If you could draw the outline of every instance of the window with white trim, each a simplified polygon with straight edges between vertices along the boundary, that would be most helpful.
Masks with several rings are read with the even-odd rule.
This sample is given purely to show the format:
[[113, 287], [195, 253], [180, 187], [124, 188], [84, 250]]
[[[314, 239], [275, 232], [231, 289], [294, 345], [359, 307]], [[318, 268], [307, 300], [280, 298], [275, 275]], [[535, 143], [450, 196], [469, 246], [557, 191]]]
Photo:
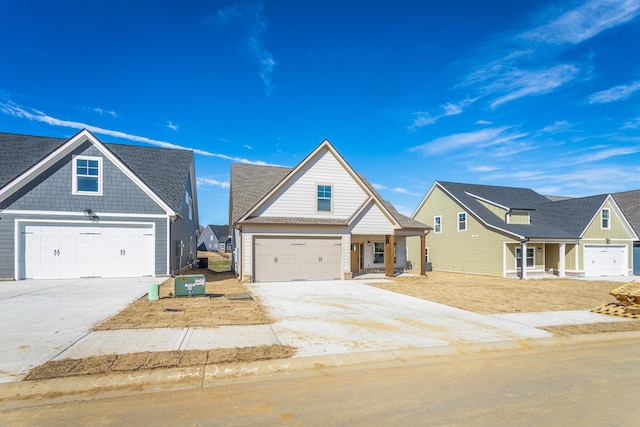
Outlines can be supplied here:
[[384, 258], [385, 244], [382, 242], [374, 242], [373, 245], [373, 262], [376, 264], [383, 264], [384, 262]]
[[[526, 260], [526, 264], [527, 268], [533, 268], [535, 265], [535, 252], [534, 248], [527, 248], [527, 252], [526, 253], [527, 257]], [[520, 269], [521, 267], [521, 262], [522, 254], [521, 247], [517, 247], [516, 250], [515, 257], [516, 255], [516, 268]]]
[[332, 185], [317, 185], [317, 212], [332, 212]]
[[441, 233], [442, 229], [442, 217], [440, 216], [435, 216], [434, 219], [434, 232], [437, 233]]
[[72, 180], [72, 193], [78, 195], [102, 195], [102, 157], [80, 156], [73, 157]]
[[606, 208], [603, 208], [601, 212], [601, 229], [610, 229], [610, 209]]
[[467, 217], [466, 212], [461, 212], [459, 213], [458, 214], [458, 231], [466, 231], [467, 227]]

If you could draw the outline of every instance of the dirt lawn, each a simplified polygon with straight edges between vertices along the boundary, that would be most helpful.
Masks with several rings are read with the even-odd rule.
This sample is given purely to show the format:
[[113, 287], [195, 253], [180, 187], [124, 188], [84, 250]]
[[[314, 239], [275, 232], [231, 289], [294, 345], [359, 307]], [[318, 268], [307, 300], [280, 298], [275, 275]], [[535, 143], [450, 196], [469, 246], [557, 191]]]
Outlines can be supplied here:
[[[438, 272], [430, 272], [424, 277], [396, 277], [390, 282], [373, 283], [369, 285], [482, 314], [530, 312], [570, 310], [590, 310], [603, 304], [617, 301], [609, 292], [613, 289], [619, 287], [622, 283], [607, 281], [589, 281], [556, 278], [523, 280], [465, 274]], [[630, 322], [607, 322], [584, 325], [556, 326], [541, 328], [562, 335], [620, 331], [633, 331], [640, 330], [640, 321]]]

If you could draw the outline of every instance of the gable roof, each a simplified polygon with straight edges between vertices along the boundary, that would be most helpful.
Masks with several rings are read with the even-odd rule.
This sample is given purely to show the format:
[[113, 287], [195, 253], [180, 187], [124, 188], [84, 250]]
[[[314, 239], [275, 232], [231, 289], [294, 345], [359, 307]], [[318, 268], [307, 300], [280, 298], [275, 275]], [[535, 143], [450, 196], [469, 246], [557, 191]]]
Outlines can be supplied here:
[[[552, 201], [530, 189], [458, 183], [437, 181], [415, 212], [419, 210], [435, 187], [440, 187], [479, 220], [490, 227], [522, 239], [579, 239], [610, 195], [606, 194], [588, 197], [567, 199], [556, 201]], [[530, 224], [509, 224], [481, 204], [478, 199], [483, 200], [510, 210], [528, 210], [530, 217]]]
[[622, 211], [627, 220], [636, 233], [636, 234], [640, 235], [640, 189], [631, 191], [616, 193], [612, 195], [617, 204]]
[[229, 232], [229, 228], [228, 225], [211, 225], [211, 224], [207, 226], [211, 231], [218, 241], [224, 241], [230, 236]]
[[[175, 212], [179, 212], [182, 205], [188, 176], [193, 167], [193, 152], [189, 150], [183, 150], [105, 143], [101, 144], [116, 157], [138, 178]], [[0, 133], [0, 190], [8, 186], [28, 170], [41, 162], [72, 139], [83, 133], [91, 135], [86, 129], [70, 139], [4, 133]]]
[[230, 219], [231, 223], [235, 224], [239, 222], [296, 225], [322, 225], [345, 226], [349, 224], [350, 219], [315, 218], [279, 217], [251, 217], [250, 214], [291, 177], [323, 149], [330, 151], [343, 166], [348, 173], [352, 175], [355, 181], [361, 185], [364, 191], [368, 193], [375, 199], [382, 210], [390, 219], [403, 228], [431, 229], [431, 227], [399, 213], [389, 202], [384, 200], [364, 177], [354, 171], [326, 139], [295, 168], [257, 165], [237, 164], [231, 164]]

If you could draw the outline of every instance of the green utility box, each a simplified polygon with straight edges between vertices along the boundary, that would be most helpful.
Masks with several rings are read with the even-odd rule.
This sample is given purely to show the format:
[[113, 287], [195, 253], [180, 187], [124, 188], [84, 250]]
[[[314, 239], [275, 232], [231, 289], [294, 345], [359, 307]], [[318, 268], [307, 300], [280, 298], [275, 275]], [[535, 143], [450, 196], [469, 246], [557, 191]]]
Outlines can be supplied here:
[[175, 277], [174, 282], [174, 289], [176, 297], [183, 296], [190, 296], [205, 295], [206, 282], [204, 275], [181, 275]]
[[159, 298], [159, 284], [151, 284], [150, 286], [149, 284], [148, 296], [148, 300], [153, 301], [157, 301]]

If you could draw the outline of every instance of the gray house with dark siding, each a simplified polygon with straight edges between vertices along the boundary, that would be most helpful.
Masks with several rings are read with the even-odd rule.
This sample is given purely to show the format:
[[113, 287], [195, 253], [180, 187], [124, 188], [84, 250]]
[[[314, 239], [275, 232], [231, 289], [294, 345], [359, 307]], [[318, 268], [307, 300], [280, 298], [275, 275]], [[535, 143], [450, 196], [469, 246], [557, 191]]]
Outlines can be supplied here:
[[103, 143], [86, 129], [68, 139], [0, 133], [0, 279], [100, 277], [132, 277], [174, 274], [196, 258], [196, 235], [198, 217], [193, 151]]

